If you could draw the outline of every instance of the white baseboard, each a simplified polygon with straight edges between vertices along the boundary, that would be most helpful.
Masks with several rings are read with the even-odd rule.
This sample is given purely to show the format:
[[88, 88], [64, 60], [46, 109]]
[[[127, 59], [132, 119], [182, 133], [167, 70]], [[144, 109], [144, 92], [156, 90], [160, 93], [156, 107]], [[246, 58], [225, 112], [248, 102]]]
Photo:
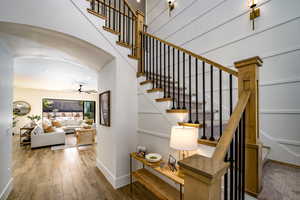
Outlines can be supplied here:
[[115, 189], [117, 189], [129, 184], [130, 180], [130, 176], [129, 174], [118, 177], [116, 177], [105, 167], [101, 161], [97, 159], [96, 164], [97, 168], [102, 172], [108, 181], [113, 187]]
[[13, 186], [13, 178], [11, 178], [3, 190], [0, 194], [0, 200], [5, 200], [7, 199], [9, 195], [12, 190]]

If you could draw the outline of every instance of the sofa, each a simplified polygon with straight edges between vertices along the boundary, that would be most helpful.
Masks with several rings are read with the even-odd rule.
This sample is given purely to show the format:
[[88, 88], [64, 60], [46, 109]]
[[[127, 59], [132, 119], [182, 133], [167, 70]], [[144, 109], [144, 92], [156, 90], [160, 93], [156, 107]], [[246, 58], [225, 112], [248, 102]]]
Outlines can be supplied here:
[[48, 146], [57, 145], [61, 145], [65, 144], [65, 133], [63, 129], [61, 128], [55, 128], [53, 132], [47, 133], [45, 133], [42, 127], [38, 125], [34, 129], [31, 133], [31, 148], [35, 148]]
[[62, 127], [61, 127], [65, 132], [66, 134], [70, 133], [74, 133], [76, 128], [80, 128], [85, 124], [83, 120], [59, 120], [60, 124], [61, 122]]

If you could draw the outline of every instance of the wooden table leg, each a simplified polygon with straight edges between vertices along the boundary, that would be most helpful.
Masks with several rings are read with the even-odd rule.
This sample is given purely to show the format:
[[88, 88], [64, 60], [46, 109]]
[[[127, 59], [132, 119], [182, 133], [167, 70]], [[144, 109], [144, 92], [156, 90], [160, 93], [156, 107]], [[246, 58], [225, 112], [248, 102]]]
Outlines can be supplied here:
[[183, 200], [182, 185], [182, 184], [180, 184], [180, 200]]
[[133, 189], [132, 187], [132, 183], [133, 185], [132, 181], [133, 183], [132, 174], [132, 158], [130, 154], [130, 190], [131, 194]]

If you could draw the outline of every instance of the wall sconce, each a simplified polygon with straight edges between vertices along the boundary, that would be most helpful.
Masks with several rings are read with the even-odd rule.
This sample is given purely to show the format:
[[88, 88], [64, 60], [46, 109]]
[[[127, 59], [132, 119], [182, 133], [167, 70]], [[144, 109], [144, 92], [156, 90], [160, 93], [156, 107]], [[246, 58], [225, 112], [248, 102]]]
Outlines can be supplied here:
[[175, 0], [168, 0], [169, 14], [169, 16], [171, 16], [171, 12], [175, 7]]
[[250, 20], [252, 20], [253, 26], [253, 31], [255, 27], [254, 25], [255, 21], [255, 17], [256, 18], [260, 16], [260, 9], [258, 8], [254, 8], [257, 6], [258, 0], [248, 0], [248, 4], [251, 10], [250, 15]]

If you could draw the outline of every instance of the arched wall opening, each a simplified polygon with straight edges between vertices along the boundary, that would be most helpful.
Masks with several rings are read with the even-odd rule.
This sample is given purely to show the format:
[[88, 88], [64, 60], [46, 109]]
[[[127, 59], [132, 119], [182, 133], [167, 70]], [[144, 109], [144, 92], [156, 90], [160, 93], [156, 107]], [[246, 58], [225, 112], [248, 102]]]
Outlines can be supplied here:
[[[0, 162], [4, 164], [0, 168], [0, 192], [11, 190], [13, 180], [11, 174], [11, 164], [12, 160], [11, 155], [12, 148], [10, 143], [12, 130], [12, 108], [13, 94], [12, 90], [13, 86], [13, 70], [14, 66], [18, 60], [27, 59], [36, 59], [59, 62], [63, 62], [87, 68], [98, 74], [97, 87], [99, 93], [110, 89], [112, 97], [111, 107], [112, 119], [112, 124], [111, 128], [98, 126], [98, 131], [102, 134], [98, 137], [97, 158], [97, 166], [104, 174], [110, 182], [115, 188], [119, 187], [127, 183], [129, 178], [128, 174], [127, 155], [124, 159], [124, 154], [134, 149], [136, 142], [136, 104], [129, 106], [125, 104], [136, 101], [136, 81], [135, 72], [131, 69], [119, 67], [124, 62], [119, 58], [99, 48], [99, 45], [94, 45], [73, 36], [42, 28], [19, 24], [0, 22], [0, 68], [1, 81], [0, 88], [2, 92], [0, 96], [0, 108], [1, 116], [6, 117], [1, 121], [0, 132], [0, 143], [1, 149], [0, 154]], [[132, 117], [131, 121], [126, 123], [128, 113]], [[117, 110], [124, 111], [117, 115]]]

